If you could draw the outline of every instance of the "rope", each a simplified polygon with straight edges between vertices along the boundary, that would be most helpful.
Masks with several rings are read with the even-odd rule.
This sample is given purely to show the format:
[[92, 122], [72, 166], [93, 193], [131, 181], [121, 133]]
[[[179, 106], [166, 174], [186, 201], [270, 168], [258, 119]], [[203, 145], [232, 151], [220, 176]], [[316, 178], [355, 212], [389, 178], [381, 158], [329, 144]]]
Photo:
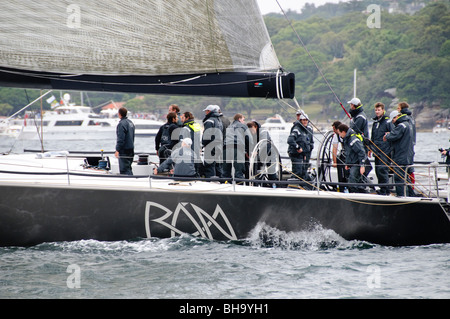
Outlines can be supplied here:
[[331, 195], [348, 201], [366, 205], [387, 206], [396, 206], [410, 204], [416, 203], [421, 201], [421, 199], [419, 199], [415, 201], [408, 202], [392, 203], [377, 203], [362, 201], [354, 199], [341, 196], [340, 196], [338, 192], [334, 192], [328, 191], [321, 189], [315, 185], [310, 183], [302, 178], [298, 176], [294, 173], [290, 171], [283, 165], [282, 165], [284, 168], [294, 176], [300, 180], [304, 182], [314, 188], [318, 191], [324, 192]]
[[331, 91], [342, 108], [345, 112], [348, 117], [351, 118], [350, 114], [348, 112], [345, 108], [337, 95], [326, 78], [321, 70], [313, 57], [301, 38], [298, 33], [293, 26], [291, 22], [287, 16], [284, 10], [281, 6], [278, 0], [276, 0], [276, 1], [282, 12], [285, 18], [295, 34], [297, 38], [313, 62], [319, 73]]

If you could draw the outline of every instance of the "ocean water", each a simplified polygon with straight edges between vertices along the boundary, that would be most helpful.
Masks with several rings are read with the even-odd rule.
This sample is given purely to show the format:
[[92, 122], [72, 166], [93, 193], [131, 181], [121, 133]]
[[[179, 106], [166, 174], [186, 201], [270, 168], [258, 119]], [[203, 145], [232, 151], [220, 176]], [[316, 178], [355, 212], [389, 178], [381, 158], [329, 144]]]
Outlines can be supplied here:
[[[259, 224], [246, 240], [234, 241], [211, 241], [186, 235], [169, 239], [147, 239], [130, 241], [104, 242], [89, 240], [55, 243], [46, 243], [31, 247], [0, 247], [0, 298], [27, 298], [95, 299], [99, 298], [200, 299], [246, 299], [313, 299], [379, 298], [383, 299], [406, 298], [445, 299], [450, 298], [450, 244], [404, 247], [388, 247], [360, 241], [347, 241], [334, 232], [317, 226], [307, 231], [288, 233]], [[441, 160], [437, 148], [450, 146], [449, 136], [444, 134], [419, 133], [416, 154], [416, 160]], [[58, 142], [45, 144], [45, 149], [92, 150], [113, 150], [115, 141], [78, 141], [69, 143]], [[11, 139], [1, 139], [0, 151], [22, 152], [23, 148], [40, 149], [39, 142], [16, 143]], [[152, 139], [138, 140], [136, 149], [145, 152], [153, 151]]]

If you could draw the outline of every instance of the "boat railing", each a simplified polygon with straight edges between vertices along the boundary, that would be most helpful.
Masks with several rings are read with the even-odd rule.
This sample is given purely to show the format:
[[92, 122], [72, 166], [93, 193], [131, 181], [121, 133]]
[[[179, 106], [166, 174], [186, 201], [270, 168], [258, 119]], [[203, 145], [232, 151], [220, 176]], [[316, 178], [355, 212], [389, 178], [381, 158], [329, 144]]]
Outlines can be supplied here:
[[[258, 187], [281, 188], [293, 188], [320, 192], [321, 191], [330, 191], [331, 189], [343, 191], [344, 187], [361, 186], [360, 184], [337, 182], [321, 180], [320, 176], [312, 174], [310, 180], [303, 180], [300, 178], [293, 178], [284, 176], [283, 178], [269, 179], [268, 173], [259, 175], [257, 171], [248, 178], [223, 178], [215, 177], [211, 178], [199, 177], [174, 177], [167, 173], [160, 175], [154, 175], [150, 166], [155, 167], [156, 163], [148, 162], [148, 174], [134, 175], [120, 175], [110, 171], [110, 167], [106, 170], [94, 165], [87, 167], [93, 169], [90, 171], [82, 171], [71, 168], [69, 161], [73, 155], [66, 155], [66, 165], [65, 169], [57, 169], [47, 172], [38, 169], [36, 172], [24, 171], [0, 171], [0, 173], [55, 176], [60, 175], [67, 175], [67, 184], [71, 185], [71, 176], [76, 176], [116, 178], [148, 179], [151, 188], [151, 180], [169, 179], [175, 181], [194, 181], [213, 182], [222, 184], [243, 185], [248, 185]], [[395, 184], [393, 174], [391, 174], [389, 184], [365, 183], [365, 186], [373, 190], [377, 187], [383, 186], [387, 186], [392, 189], [396, 186], [413, 187], [416, 194], [421, 197], [436, 198], [449, 196], [449, 173], [446, 171], [448, 166], [438, 163], [429, 163], [425, 164], [415, 164], [407, 167], [406, 171], [408, 172], [414, 171], [414, 181], [404, 183], [408, 181], [406, 172], [402, 177], [404, 181]], [[81, 156], [75, 156], [77, 159]]]
[[450, 173], [448, 172], [449, 166], [434, 162], [433, 163], [423, 164], [416, 164], [407, 166], [404, 172], [403, 177], [405, 181], [413, 179], [410, 183], [405, 183], [405, 193], [408, 185], [412, 186], [417, 194], [428, 197], [440, 197], [445, 193], [450, 196], [448, 193], [449, 189], [449, 177]]

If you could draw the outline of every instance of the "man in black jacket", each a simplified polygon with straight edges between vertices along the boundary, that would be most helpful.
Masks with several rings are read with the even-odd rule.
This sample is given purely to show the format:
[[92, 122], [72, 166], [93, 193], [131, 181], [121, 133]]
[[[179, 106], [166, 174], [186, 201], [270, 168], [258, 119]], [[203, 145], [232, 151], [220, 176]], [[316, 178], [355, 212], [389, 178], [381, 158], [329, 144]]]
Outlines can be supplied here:
[[167, 116], [167, 122], [161, 126], [155, 138], [155, 147], [157, 154], [160, 159], [160, 165], [169, 157], [174, 146], [178, 143], [179, 131], [174, 133], [175, 129], [179, 129], [178, 123], [178, 117], [176, 113], [170, 112]]
[[[357, 133], [350, 128], [345, 124], [340, 124], [338, 128], [339, 136], [343, 139], [344, 147], [346, 155], [345, 164], [345, 169], [350, 171], [348, 182], [353, 184], [357, 183], [361, 183], [365, 170], [366, 155], [363, 143], [363, 139], [362, 135]], [[352, 184], [349, 188], [349, 192], [365, 192], [364, 187], [357, 187]]]
[[[372, 143], [369, 147], [369, 158], [373, 153], [375, 160], [375, 171], [379, 184], [389, 183], [389, 169], [391, 148], [389, 142], [382, 140], [385, 134], [390, 131], [391, 126], [389, 121], [389, 117], [385, 115], [385, 107], [383, 103], [379, 102], [375, 104], [375, 115], [371, 135], [371, 139]], [[380, 186], [380, 189], [376, 192], [381, 195], [389, 195], [389, 187], [384, 186]]]
[[118, 115], [120, 119], [119, 123], [116, 128], [117, 139], [115, 157], [118, 158], [120, 174], [133, 175], [132, 170], [132, 166], [134, 155], [134, 149], [135, 127], [133, 122], [127, 118], [127, 110], [124, 106], [118, 110]]
[[[411, 181], [410, 174], [405, 174], [407, 167], [408, 166], [413, 164], [414, 151], [413, 146], [413, 131], [408, 118], [405, 114], [400, 113], [397, 111], [393, 111], [390, 115], [392, 121], [395, 125], [391, 132], [387, 132], [383, 139], [385, 141], [390, 141], [392, 148], [392, 159], [394, 167], [394, 178], [395, 184], [408, 182], [407, 191], [407, 195], [413, 197], [415, 196], [414, 191], [410, 185]], [[396, 186], [396, 196], [404, 196], [405, 194], [403, 185]]]
[[222, 158], [223, 138], [223, 127], [222, 123], [219, 119], [220, 115], [217, 110], [218, 110], [218, 106], [214, 105], [208, 105], [203, 111], [205, 112], [205, 116], [203, 120], [204, 130], [202, 138], [202, 143], [204, 147], [204, 174], [206, 178], [210, 178], [214, 176], [222, 177], [222, 171], [220, 170], [221, 166], [220, 165], [216, 165], [218, 160]]
[[[359, 98], [354, 98], [348, 102], [350, 105], [350, 110], [349, 112], [352, 117], [350, 123], [350, 128], [358, 134], [360, 134], [363, 138], [363, 143], [369, 139], [369, 129], [367, 116], [364, 111], [363, 106]], [[368, 180], [367, 177], [372, 169], [371, 164], [367, 155], [365, 165], [366, 165], [365, 172], [364, 176], [367, 183]], [[366, 156], [368, 153], [368, 149], [365, 145]]]
[[302, 111], [297, 111], [297, 121], [294, 122], [287, 140], [288, 148], [288, 154], [292, 164], [292, 177], [301, 179], [306, 180], [310, 180], [308, 173], [308, 168], [306, 160], [310, 158], [311, 152], [311, 146], [310, 133], [306, 127], [302, 124], [301, 120], [306, 118]]

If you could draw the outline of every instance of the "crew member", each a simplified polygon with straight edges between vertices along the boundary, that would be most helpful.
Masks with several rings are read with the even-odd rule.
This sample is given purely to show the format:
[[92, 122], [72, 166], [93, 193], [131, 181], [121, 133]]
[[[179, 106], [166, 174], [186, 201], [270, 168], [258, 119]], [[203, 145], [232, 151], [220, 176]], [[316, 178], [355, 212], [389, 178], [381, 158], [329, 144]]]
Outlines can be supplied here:
[[[173, 173], [174, 177], [198, 177], [197, 172], [195, 164], [196, 160], [196, 156], [193, 150], [191, 149], [192, 141], [190, 138], [184, 138], [181, 142], [181, 146], [173, 151], [168, 159], [163, 162], [158, 168], [154, 168], [153, 173], [156, 175], [169, 169]], [[172, 170], [172, 164], [174, 167]]]
[[[414, 190], [412, 189], [411, 184], [410, 174], [405, 174], [408, 165], [413, 165], [413, 138], [409, 120], [405, 114], [402, 114], [395, 110], [396, 111], [391, 112], [390, 117], [395, 126], [389, 133], [388, 131], [382, 140], [391, 142], [392, 152], [392, 159], [394, 167], [394, 180], [396, 184], [404, 183], [408, 183], [407, 188], [407, 195], [413, 197], [415, 196]], [[403, 185], [396, 185], [396, 192], [397, 196], [405, 196], [404, 187]]]
[[308, 137], [309, 133], [305, 126], [300, 121], [304, 116], [302, 111], [297, 111], [296, 115], [298, 119], [294, 122], [287, 140], [288, 146], [288, 154], [291, 160], [292, 168], [293, 178], [298, 178], [304, 180], [309, 180], [307, 173], [307, 166], [306, 159], [310, 154], [310, 142]]
[[[375, 158], [375, 172], [378, 180], [378, 184], [387, 184], [389, 181], [389, 170], [391, 147], [389, 142], [382, 140], [385, 134], [390, 131], [391, 127], [388, 116], [385, 115], [385, 107], [383, 103], [379, 102], [374, 105], [376, 116], [372, 119], [374, 120], [372, 128], [371, 137], [372, 145], [370, 146], [369, 157], [373, 154]], [[380, 185], [380, 189], [376, 192], [381, 195], [390, 195], [389, 187]]]
[[[338, 128], [339, 136], [343, 139], [344, 147], [346, 155], [345, 164], [345, 169], [350, 171], [349, 175], [348, 182], [352, 184], [361, 183], [365, 170], [366, 153], [365, 153], [362, 136], [354, 131], [345, 124], [340, 124]], [[362, 187], [358, 187], [354, 185], [349, 185], [349, 192], [354, 192], [352, 193], [360, 192], [364, 193], [366, 189]]]
[[[248, 127], [252, 136], [254, 147], [249, 155], [253, 156], [255, 151], [257, 151], [256, 157], [255, 168], [254, 166], [255, 171], [262, 169], [265, 165], [267, 168], [267, 180], [276, 180], [277, 178], [276, 172], [278, 168], [276, 166], [277, 160], [275, 152], [272, 152], [272, 140], [270, 135], [267, 130], [262, 128], [260, 124], [256, 121], [251, 121], [247, 123]], [[267, 142], [260, 144], [258, 151], [256, 147], [259, 142], [265, 140]], [[249, 165], [247, 165], [247, 171], [249, 170]], [[246, 177], [249, 177], [247, 172], [246, 173]]]
[[[337, 168], [338, 181], [342, 183], [347, 182], [347, 172], [349, 172], [345, 170], [345, 151], [343, 145], [343, 140], [340, 138], [338, 130], [339, 125], [342, 124], [340, 121], [335, 121], [332, 125], [333, 132], [334, 132], [332, 140], [332, 147], [333, 167]], [[339, 148], [340, 145], [340, 150]]]
[[234, 177], [243, 179], [245, 176], [245, 158], [248, 157], [249, 150], [253, 148], [253, 139], [247, 125], [245, 123], [245, 117], [241, 114], [237, 113], [234, 117], [234, 121], [227, 129], [224, 145], [224, 166], [223, 177], [228, 178], [232, 178], [232, 167], [234, 166], [235, 173]]
[[222, 123], [219, 119], [220, 115], [217, 111], [218, 107], [217, 105], [209, 105], [204, 109], [205, 115], [203, 122], [204, 128], [204, 132], [202, 138], [202, 142], [204, 149], [204, 174], [206, 178], [210, 178], [214, 176], [222, 177], [222, 173], [219, 165], [216, 166], [217, 161], [220, 160], [222, 152], [223, 146], [223, 128]]
[[116, 146], [115, 157], [118, 158], [120, 174], [129, 175], [133, 175], [132, 169], [132, 165], [134, 157], [134, 149], [135, 127], [133, 122], [126, 117], [128, 112], [125, 107], [121, 107], [118, 111], [118, 116], [120, 120], [116, 128], [116, 132], [117, 138]]
[[[349, 112], [352, 117], [350, 123], [350, 127], [356, 134], [360, 134], [363, 139], [363, 144], [369, 140], [369, 129], [367, 117], [364, 111], [363, 106], [359, 98], [354, 98], [347, 102], [350, 104], [350, 110]], [[365, 175], [364, 181], [367, 182], [369, 181], [367, 177], [370, 172], [372, 168], [369, 158], [366, 156], [365, 171], [364, 177]], [[365, 145], [365, 151], [368, 156], [368, 149]]]
[[162, 163], [169, 157], [174, 146], [177, 144], [178, 140], [177, 132], [173, 132], [180, 127], [177, 125], [178, 117], [176, 113], [172, 112], [167, 115], [167, 122], [161, 126], [155, 138], [155, 148], [158, 156], [160, 160], [160, 164]]

